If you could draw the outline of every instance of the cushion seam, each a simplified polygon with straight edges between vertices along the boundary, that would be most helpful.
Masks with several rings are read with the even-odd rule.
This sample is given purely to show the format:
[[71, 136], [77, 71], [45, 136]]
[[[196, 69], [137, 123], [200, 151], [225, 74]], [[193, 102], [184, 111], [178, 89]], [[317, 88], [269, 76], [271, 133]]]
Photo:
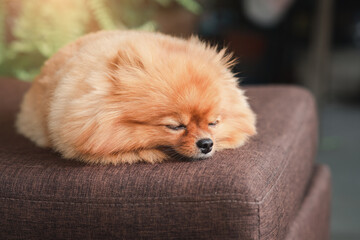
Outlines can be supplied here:
[[[289, 156], [291, 152], [290, 150], [288, 152], [287, 150], [286, 160], [284, 168], [282, 168], [281, 172], [275, 177], [277, 177], [275, 181], [274, 181], [272, 185], [266, 193], [259, 194], [262, 196], [260, 199], [256, 199], [259, 204], [262, 204], [269, 194], [273, 189], [276, 185], [279, 180], [287, 168], [287, 167], [289, 163]], [[292, 138], [292, 144], [288, 146], [288, 150], [289, 149], [293, 149], [294, 143], [301, 135], [302, 134], [298, 134]], [[311, 114], [308, 114], [306, 118], [303, 118], [303, 121], [298, 125], [300, 126], [296, 129], [298, 130], [301, 129], [305, 123], [311, 116]], [[306, 106], [307, 105], [306, 103], [310, 101], [308, 101], [302, 105]], [[313, 109], [312, 107], [311, 109]], [[296, 131], [298, 132], [300, 131]]]
[[231, 199], [211, 200], [182, 200], [182, 201], [171, 199], [166, 199], [169, 201], [161, 202], [157, 201], [141, 202], [142, 203], [136, 202], [117, 202], [111, 203], [101, 202], [103, 203], [95, 202], [73, 201], [68, 201], [62, 200], [64, 201], [56, 200], [52, 201], [48, 200], [30, 199], [24, 198], [25, 199], [20, 198], [0, 197], [0, 200], [3, 200], [18, 201], [36, 202], [41, 203], [53, 203], [64, 204], [77, 205], [75, 204], [84, 205], [106, 205], [110, 206], [123, 205], [167, 205], [184, 204], [211, 203], [227, 203], [225, 202], [232, 203], [244, 203], [254, 205], [259, 205], [258, 202], [245, 202], [238, 199]]

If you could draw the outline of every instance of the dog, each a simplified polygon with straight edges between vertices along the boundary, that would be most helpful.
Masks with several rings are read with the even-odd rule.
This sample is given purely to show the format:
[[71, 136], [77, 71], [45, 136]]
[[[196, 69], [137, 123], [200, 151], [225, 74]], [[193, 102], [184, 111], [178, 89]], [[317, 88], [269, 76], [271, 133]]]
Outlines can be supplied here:
[[164, 34], [129, 30], [130, 31], [102, 31], [86, 35], [61, 49], [45, 63], [40, 73], [34, 80], [31, 87], [24, 96], [16, 122], [17, 131], [31, 140], [40, 147], [49, 147], [60, 153], [64, 158], [103, 164], [133, 163], [141, 161], [152, 163], [162, 162], [172, 156], [164, 149], [169, 149], [173, 152], [188, 159], [202, 159], [212, 156], [217, 150], [241, 147], [251, 135], [256, 134], [256, 117], [249, 105], [242, 89], [238, 88], [238, 82], [231, 71], [234, 61], [226, 49], [218, 50], [195, 37], [184, 39], [169, 36]]

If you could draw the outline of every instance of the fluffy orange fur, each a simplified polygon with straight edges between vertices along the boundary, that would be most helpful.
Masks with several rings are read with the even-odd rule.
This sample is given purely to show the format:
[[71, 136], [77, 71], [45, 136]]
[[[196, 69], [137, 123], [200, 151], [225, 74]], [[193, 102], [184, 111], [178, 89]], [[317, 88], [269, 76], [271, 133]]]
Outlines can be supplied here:
[[[87, 35], [64, 47], [48, 60], [24, 97], [16, 124], [19, 133], [24, 135], [41, 147], [50, 147], [61, 153], [63, 157], [94, 163], [131, 163], [142, 161], [153, 163], [163, 161], [169, 157], [164, 148], [170, 148], [180, 155], [190, 158], [205, 158], [211, 156], [216, 150], [239, 147], [244, 144], [248, 137], [255, 134], [255, 116], [249, 106], [242, 90], [238, 88], [237, 81], [229, 69], [232, 63], [231, 58], [224, 49], [218, 52], [213, 48], [194, 37], [186, 40], [156, 33], [133, 31], [103, 31]], [[212, 139], [214, 145], [210, 153], [203, 154], [196, 145], [196, 141], [205, 138]]]

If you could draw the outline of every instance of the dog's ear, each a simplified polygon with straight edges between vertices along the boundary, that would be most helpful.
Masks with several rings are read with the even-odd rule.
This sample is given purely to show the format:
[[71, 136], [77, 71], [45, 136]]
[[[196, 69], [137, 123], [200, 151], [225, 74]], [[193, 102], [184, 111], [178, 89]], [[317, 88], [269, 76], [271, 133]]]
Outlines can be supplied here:
[[235, 66], [238, 62], [238, 59], [234, 57], [234, 56], [233, 52], [228, 52], [230, 51], [226, 48], [223, 48], [218, 52], [217, 57], [222, 65], [223, 65], [227, 68], [231, 68]]
[[145, 66], [138, 54], [134, 54], [134, 52], [132, 51], [122, 50], [118, 50], [114, 57], [109, 60], [108, 62], [109, 76], [112, 81], [113, 79], [113, 82], [118, 83], [116, 79], [117, 70], [121, 69], [140, 70], [145, 70]]
[[144, 70], [143, 69], [145, 68], [144, 64], [138, 54], [137, 54], [132, 51], [122, 50], [118, 50], [116, 55], [111, 59], [110, 60], [108, 65], [111, 70], [116, 70], [121, 67], [131, 67]]

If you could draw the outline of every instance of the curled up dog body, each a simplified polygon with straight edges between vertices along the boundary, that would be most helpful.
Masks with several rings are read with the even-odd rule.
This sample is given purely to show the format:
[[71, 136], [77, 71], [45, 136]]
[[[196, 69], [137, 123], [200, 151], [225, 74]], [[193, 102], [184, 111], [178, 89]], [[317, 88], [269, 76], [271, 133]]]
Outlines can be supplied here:
[[156, 33], [133, 31], [103, 31], [87, 35], [61, 49], [45, 63], [40, 74], [33, 82], [31, 87], [24, 97], [17, 119], [16, 126], [19, 132], [41, 147], [49, 147], [60, 153], [65, 158], [80, 160], [85, 162], [106, 164], [131, 163], [142, 161], [153, 163], [164, 161], [170, 157], [165, 149], [169, 149], [181, 156], [191, 159], [200, 159], [212, 156], [215, 152], [224, 149], [241, 147], [248, 138], [256, 133], [255, 123], [256, 118], [230, 69], [232, 63], [231, 58], [224, 49], [219, 51], [196, 38], [182, 39]]

